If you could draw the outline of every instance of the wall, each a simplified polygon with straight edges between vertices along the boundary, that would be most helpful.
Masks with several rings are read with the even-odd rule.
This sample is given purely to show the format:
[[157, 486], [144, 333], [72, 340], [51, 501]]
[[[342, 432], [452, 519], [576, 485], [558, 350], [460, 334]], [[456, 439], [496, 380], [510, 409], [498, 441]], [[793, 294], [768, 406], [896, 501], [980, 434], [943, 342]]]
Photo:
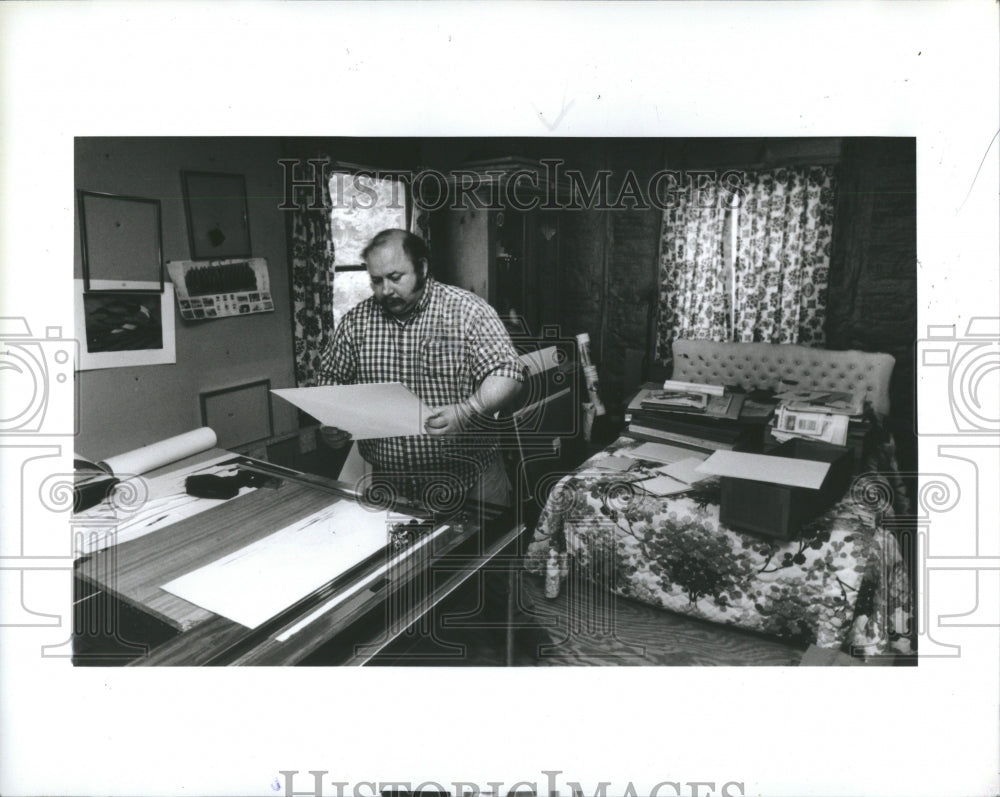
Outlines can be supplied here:
[[846, 139], [839, 176], [840, 184], [831, 259], [829, 306], [826, 328], [829, 347], [887, 352], [896, 358], [890, 389], [893, 431], [905, 470], [916, 469], [915, 402], [915, 343], [917, 335], [915, 139]]
[[[563, 229], [562, 287], [560, 323], [572, 332], [587, 331], [591, 336], [593, 356], [599, 367], [602, 396], [609, 407], [616, 408], [643, 379], [650, 345], [650, 326], [655, 317], [657, 262], [661, 214], [655, 207], [632, 207], [630, 202], [626, 208], [607, 210], [591, 208], [567, 214]], [[650, 175], [664, 167], [664, 143], [662, 139], [606, 139], [579, 144], [568, 166], [589, 175], [601, 170], [611, 171], [607, 194], [609, 203], [614, 203], [628, 172], [634, 173], [641, 188], [645, 191]]]
[[[80, 420], [76, 451], [95, 460], [200, 426], [200, 392], [269, 377], [272, 388], [294, 386], [285, 215], [276, 209], [283, 185], [277, 161], [281, 155], [279, 139], [225, 138], [140, 139], [130, 138], [77, 138], [75, 148], [75, 184], [78, 189], [155, 198], [161, 201], [164, 260], [190, 259], [179, 171], [192, 170], [240, 173], [246, 176], [250, 233], [254, 256], [267, 258], [276, 312], [202, 322], [182, 322], [174, 307], [176, 331], [176, 364], [79, 372]], [[277, 435], [297, 428], [297, 415], [289, 406], [276, 398], [273, 403], [274, 430]], [[83, 276], [77, 222], [74, 275]]]

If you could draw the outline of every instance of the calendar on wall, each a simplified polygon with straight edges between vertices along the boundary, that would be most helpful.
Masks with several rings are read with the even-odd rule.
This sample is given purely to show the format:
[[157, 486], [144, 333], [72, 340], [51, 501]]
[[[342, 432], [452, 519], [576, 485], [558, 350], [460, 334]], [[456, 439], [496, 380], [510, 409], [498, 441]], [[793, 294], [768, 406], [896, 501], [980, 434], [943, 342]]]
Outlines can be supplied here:
[[181, 317], [187, 320], [201, 320], [273, 311], [274, 307], [270, 289], [266, 258], [234, 258], [214, 261], [168, 261], [167, 269], [176, 289], [176, 297]]

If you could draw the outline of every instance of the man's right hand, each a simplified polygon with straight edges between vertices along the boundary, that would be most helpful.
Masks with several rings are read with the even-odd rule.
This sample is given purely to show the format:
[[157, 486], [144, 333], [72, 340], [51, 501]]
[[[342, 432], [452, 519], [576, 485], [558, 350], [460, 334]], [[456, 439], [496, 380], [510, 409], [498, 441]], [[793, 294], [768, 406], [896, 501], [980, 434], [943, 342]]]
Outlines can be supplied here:
[[351, 436], [349, 432], [336, 427], [324, 426], [320, 426], [320, 434], [325, 444], [332, 449], [341, 449], [351, 443]]

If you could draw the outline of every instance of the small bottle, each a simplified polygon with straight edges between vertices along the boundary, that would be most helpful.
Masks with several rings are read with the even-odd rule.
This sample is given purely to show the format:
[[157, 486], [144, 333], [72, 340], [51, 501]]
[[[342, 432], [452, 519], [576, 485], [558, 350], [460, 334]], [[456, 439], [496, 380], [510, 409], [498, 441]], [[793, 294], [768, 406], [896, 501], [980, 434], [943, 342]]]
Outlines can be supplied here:
[[561, 584], [561, 558], [559, 554], [555, 549], [551, 549], [547, 561], [545, 579], [545, 598], [555, 598], [559, 595]]

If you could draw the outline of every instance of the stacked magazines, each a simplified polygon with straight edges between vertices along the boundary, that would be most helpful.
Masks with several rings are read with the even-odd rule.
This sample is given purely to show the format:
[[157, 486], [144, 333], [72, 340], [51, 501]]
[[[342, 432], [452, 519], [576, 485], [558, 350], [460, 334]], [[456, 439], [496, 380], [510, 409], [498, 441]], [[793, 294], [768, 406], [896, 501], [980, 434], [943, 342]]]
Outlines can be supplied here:
[[701, 450], [731, 450], [736, 447], [745, 430], [738, 422], [745, 395], [727, 393], [722, 386], [673, 381], [669, 380], [662, 385], [649, 383], [643, 386], [629, 404], [626, 411], [627, 430], [629, 435], [638, 439], [665, 442]]
[[805, 391], [789, 390], [776, 396], [780, 402], [771, 432], [775, 439], [782, 442], [795, 437], [810, 439], [838, 445], [846, 445], [850, 426], [861, 421], [863, 402], [863, 395], [844, 391]]

